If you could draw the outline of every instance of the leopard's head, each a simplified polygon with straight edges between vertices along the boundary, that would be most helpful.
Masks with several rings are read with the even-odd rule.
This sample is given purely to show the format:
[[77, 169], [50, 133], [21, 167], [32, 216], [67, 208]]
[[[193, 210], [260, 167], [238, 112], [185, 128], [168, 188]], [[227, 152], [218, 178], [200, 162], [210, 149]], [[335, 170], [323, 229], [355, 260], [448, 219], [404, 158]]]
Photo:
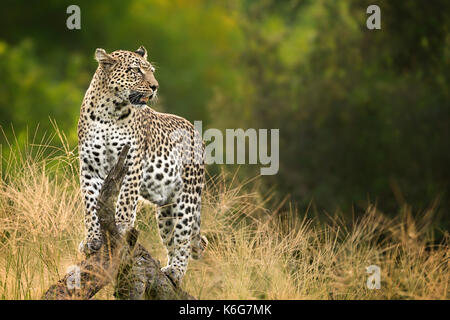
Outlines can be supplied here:
[[122, 50], [115, 51], [109, 54], [103, 49], [96, 49], [95, 57], [99, 64], [97, 71], [103, 86], [105, 86], [106, 90], [123, 101], [130, 102], [133, 106], [140, 107], [144, 106], [147, 102], [155, 99], [159, 86], [154, 74], [156, 69], [147, 60], [147, 50], [142, 46], [133, 52]]

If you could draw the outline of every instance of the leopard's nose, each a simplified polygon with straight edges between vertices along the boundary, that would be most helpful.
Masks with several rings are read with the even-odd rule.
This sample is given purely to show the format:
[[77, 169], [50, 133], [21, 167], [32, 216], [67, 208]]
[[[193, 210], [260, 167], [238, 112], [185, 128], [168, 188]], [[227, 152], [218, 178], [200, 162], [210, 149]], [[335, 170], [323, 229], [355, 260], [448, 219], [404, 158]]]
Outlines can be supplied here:
[[154, 84], [149, 87], [154, 91], [156, 91], [158, 89], [159, 85], [158, 84]]

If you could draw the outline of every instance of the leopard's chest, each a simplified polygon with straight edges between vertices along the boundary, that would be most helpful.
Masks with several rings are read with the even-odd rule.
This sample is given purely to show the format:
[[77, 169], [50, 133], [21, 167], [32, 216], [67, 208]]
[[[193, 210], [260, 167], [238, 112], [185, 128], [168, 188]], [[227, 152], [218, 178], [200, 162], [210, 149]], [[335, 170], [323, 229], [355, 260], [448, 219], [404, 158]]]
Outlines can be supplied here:
[[83, 157], [87, 157], [103, 177], [107, 175], [111, 168], [116, 164], [119, 155], [124, 145], [129, 144], [130, 146], [135, 148], [138, 142], [132, 129], [128, 126], [111, 122], [106, 122], [104, 123], [94, 123], [90, 125], [87, 131], [87, 138], [85, 143], [81, 146], [80, 155]]

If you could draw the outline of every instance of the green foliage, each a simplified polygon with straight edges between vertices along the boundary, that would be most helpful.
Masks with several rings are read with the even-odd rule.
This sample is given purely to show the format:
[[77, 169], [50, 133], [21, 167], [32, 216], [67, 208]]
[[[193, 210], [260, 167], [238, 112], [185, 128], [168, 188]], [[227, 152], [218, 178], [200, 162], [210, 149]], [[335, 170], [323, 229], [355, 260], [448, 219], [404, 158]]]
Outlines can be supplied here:
[[356, 209], [365, 207], [368, 201], [378, 200], [382, 210], [392, 210], [405, 200], [423, 210], [437, 196], [441, 197], [443, 212], [447, 214], [450, 202], [448, 189], [450, 156], [448, 148], [449, 104], [448, 88], [450, 39], [448, 33], [450, 7], [444, 1], [436, 2], [436, 6], [399, 2], [380, 3], [382, 14], [382, 31], [368, 31], [365, 25], [365, 10], [371, 1], [294, 1], [288, 2], [264, 1], [250, 4], [241, 13], [244, 17], [241, 23], [247, 42], [239, 63], [246, 92], [239, 101], [218, 95], [215, 112], [225, 109], [223, 127], [236, 126], [236, 119], [225, 116], [231, 105], [234, 112], [245, 115], [241, 125], [268, 128], [280, 128], [280, 172], [277, 176], [264, 178], [270, 188], [274, 183], [283, 196], [287, 192], [305, 208], [313, 198], [317, 207], [332, 211], [338, 206], [344, 209], [356, 204]]
[[12, 136], [11, 123], [16, 131], [15, 135], [19, 142], [25, 142], [29, 130], [32, 134], [40, 123], [42, 125], [41, 134], [50, 128], [49, 118], [57, 119], [60, 127], [71, 133], [70, 141], [76, 144], [76, 135], [73, 129], [76, 125], [79, 106], [83, 96], [81, 88], [77, 86], [76, 73], [80, 72], [80, 60], [75, 55], [66, 66], [66, 70], [59, 70], [68, 76], [63, 80], [56, 81], [51, 74], [53, 72], [40, 63], [34, 53], [32, 41], [25, 40], [15, 46], [11, 46], [4, 42], [0, 41], [0, 72], [3, 80], [0, 88], [1, 124], [8, 133], [7, 137], [11, 140]]
[[[450, 51], [449, 22], [450, 4], [446, 1], [421, 2], [415, 1], [311, 1], [240, 0], [221, 2], [204, 0], [180, 1], [133, 0], [129, 1], [81, 1], [82, 30], [68, 30], [65, 25], [67, 1], [31, 2], [6, 1], [7, 10], [0, 12], [0, 124], [11, 137], [11, 123], [20, 139], [38, 123], [47, 131], [51, 127], [48, 118], [54, 118], [68, 137], [71, 145], [76, 146], [76, 128], [79, 106], [96, 66], [93, 56], [94, 48], [101, 47], [109, 51], [146, 46], [157, 67], [157, 76], [161, 89], [156, 109], [181, 115], [191, 120], [204, 120], [204, 127], [233, 128], [280, 128], [280, 171], [278, 175], [261, 179], [267, 189], [274, 187], [282, 197], [288, 192], [298, 204], [305, 207], [313, 198], [319, 207], [330, 211], [351, 206], [365, 208], [367, 200], [378, 200], [380, 209], [391, 211], [405, 200], [420, 209], [425, 208], [435, 197], [440, 196], [442, 213], [447, 214], [450, 207], [449, 178], [450, 153], [448, 148]], [[379, 4], [382, 14], [382, 30], [369, 31], [366, 27], [366, 7], [371, 4]], [[245, 178], [258, 172], [250, 166], [240, 170]]]

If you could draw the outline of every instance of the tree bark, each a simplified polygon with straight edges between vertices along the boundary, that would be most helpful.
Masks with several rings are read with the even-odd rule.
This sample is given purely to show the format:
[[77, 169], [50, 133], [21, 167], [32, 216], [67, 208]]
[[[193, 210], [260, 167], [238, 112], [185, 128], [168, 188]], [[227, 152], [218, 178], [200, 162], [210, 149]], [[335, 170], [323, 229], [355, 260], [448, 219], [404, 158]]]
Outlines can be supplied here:
[[124, 163], [131, 146], [127, 145], [123, 148], [116, 165], [112, 168], [104, 182], [97, 203], [97, 212], [103, 239], [103, 244], [100, 250], [88, 256], [82, 261], [73, 267], [71, 271], [45, 292], [42, 299], [51, 300], [82, 299], [90, 299], [106, 285], [115, 280], [115, 297], [119, 299], [144, 299], [153, 300], [162, 299], [166, 300], [173, 299], [182, 299], [191, 300], [195, 298], [174, 285], [170, 278], [160, 271], [160, 262], [154, 259], [142, 244], [137, 243], [138, 231], [133, 227], [125, 236], [121, 236], [115, 223], [115, 203], [128, 168]]

